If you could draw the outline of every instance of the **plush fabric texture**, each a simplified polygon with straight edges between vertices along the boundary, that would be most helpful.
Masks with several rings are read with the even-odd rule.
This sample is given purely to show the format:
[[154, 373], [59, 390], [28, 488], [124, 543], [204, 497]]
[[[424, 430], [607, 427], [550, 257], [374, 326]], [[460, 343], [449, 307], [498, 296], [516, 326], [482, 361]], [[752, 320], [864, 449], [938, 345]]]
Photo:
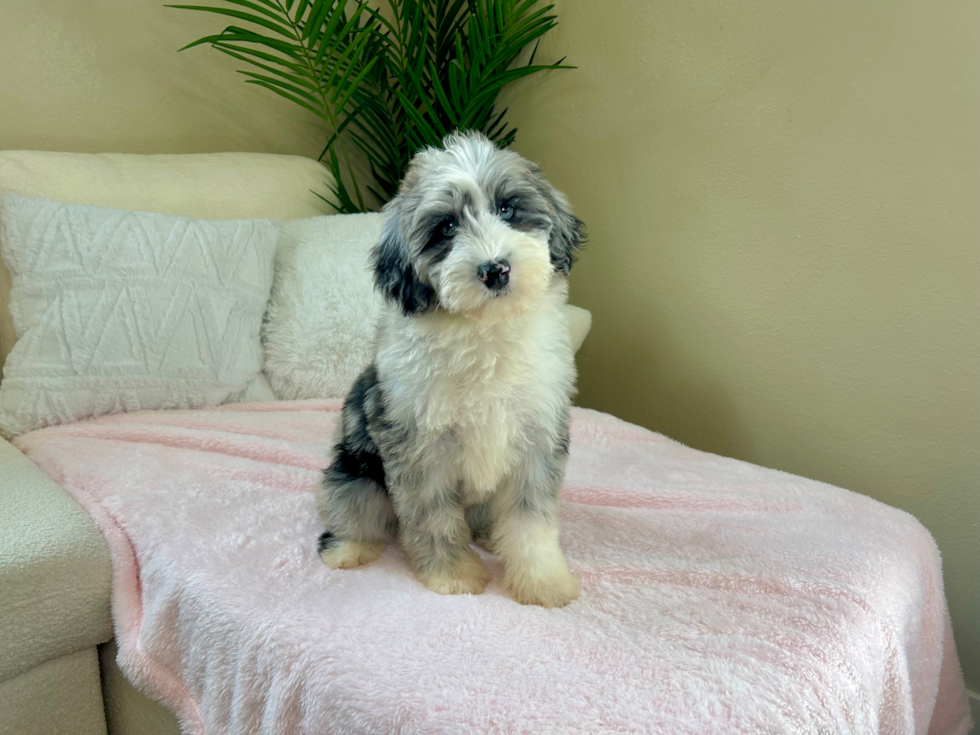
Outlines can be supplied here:
[[0, 622], [0, 682], [24, 672], [47, 660], [104, 642], [113, 636], [110, 609], [111, 566], [108, 548], [92, 518], [60, 487], [10, 443], [0, 438]]
[[[187, 733], [603, 733], [869, 733], [965, 735], [971, 724], [944, 597], [939, 553], [929, 533], [912, 516], [846, 490], [697, 451], [604, 414], [575, 408], [562, 516], [562, 542], [571, 566], [582, 578], [582, 597], [561, 610], [519, 606], [495, 581], [482, 596], [439, 596], [417, 582], [395, 544], [374, 563], [356, 570], [330, 570], [316, 557], [319, 526], [313, 502], [340, 400], [222, 406], [211, 410], [122, 414], [26, 434], [16, 444], [95, 516], [113, 551], [113, 607], [121, 668], [132, 681], [177, 712]], [[499, 580], [499, 565], [487, 556], [488, 569]]]
[[[16, 150], [0, 152], [0, 197], [7, 193], [43, 197], [66, 202], [214, 220], [264, 218], [282, 220], [310, 217], [331, 210], [314, 192], [327, 193], [332, 180], [329, 171], [315, 160], [298, 156], [251, 153], [162, 154], [152, 155], [109, 153], [98, 154]], [[9, 273], [0, 261], [0, 366], [16, 340], [7, 306], [10, 286]]]
[[366, 213], [315, 217], [285, 223], [277, 252], [274, 282], [263, 329], [265, 355], [264, 370], [277, 397], [281, 400], [343, 397], [372, 356], [375, 321], [382, 299], [373, 286], [373, 277], [369, 269], [369, 251], [379, 241], [384, 214]]
[[[276, 397], [282, 400], [336, 398], [346, 396], [354, 381], [372, 357], [375, 322], [383, 301], [374, 287], [368, 253], [379, 240], [384, 217], [381, 213], [324, 216], [295, 220], [284, 225], [277, 254], [273, 288], [263, 328], [264, 368]], [[569, 329], [574, 351], [581, 346], [591, 326], [591, 315], [587, 310], [567, 305]]]
[[62, 203], [46, 199], [9, 195], [0, 200], [3, 258], [13, 277], [10, 309], [18, 339], [8, 358], [0, 388], [0, 433], [9, 436], [39, 427], [117, 411], [214, 405], [242, 394], [261, 369], [260, 327], [272, 282], [273, 263], [280, 225], [272, 220], [210, 221]]

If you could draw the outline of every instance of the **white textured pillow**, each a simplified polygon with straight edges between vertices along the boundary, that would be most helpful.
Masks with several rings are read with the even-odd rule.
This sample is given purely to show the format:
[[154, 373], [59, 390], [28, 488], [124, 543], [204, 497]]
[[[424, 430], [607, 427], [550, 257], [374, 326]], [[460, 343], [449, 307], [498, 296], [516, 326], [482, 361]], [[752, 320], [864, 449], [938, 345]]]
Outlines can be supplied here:
[[344, 397], [360, 372], [371, 360], [375, 320], [381, 305], [381, 298], [374, 288], [368, 261], [369, 252], [380, 238], [384, 215], [377, 213], [322, 216], [291, 221], [284, 226], [276, 259], [275, 278], [264, 327], [265, 371], [278, 398], [286, 400], [295, 399]]
[[[99, 154], [16, 150], [0, 152], [0, 196], [10, 193], [47, 198], [70, 203], [183, 216], [207, 220], [266, 219], [287, 220], [318, 215], [330, 209], [314, 192], [328, 189], [332, 180], [329, 171], [315, 160], [298, 156], [256, 153], [140, 154], [103, 153]], [[0, 262], [0, 366], [16, 340], [8, 305], [10, 282], [9, 274]]]
[[17, 340], [6, 362], [0, 390], [0, 433], [11, 436], [39, 427], [118, 411], [213, 406], [241, 394], [261, 369], [260, 327], [271, 286], [279, 223], [271, 220], [209, 221], [56, 202], [10, 194], [0, 202], [3, 256], [13, 280], [10, 304]]

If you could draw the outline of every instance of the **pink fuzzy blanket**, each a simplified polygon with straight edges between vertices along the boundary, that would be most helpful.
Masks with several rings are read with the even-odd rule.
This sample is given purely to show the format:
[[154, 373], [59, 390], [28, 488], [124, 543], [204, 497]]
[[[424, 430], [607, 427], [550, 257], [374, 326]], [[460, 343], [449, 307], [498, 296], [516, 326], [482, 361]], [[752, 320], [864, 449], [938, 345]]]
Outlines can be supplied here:
[[701, 452], [601, 413], [576, 409], [562, 515], [562, 542], [573, 570], [582, 576], [582, 597], [562, 610], [518, 606], [495, 582], [480, 596], [439, 597], [416, 582], [397, 546], [390, 546], [378, 561], [357, 570], [330, 570], [317, 558], [314, 495], [340, 404], [320, 401], [230, 406], [214, 410], [132, 413], [37, 431], [19, 438], [17, 445], [95, 517], [108, 541], [114, 564], [113, 607], [121, 668], [137, 686], [175, 711], [187, 733], [672, 733], [967, 733], [970, 719], [943, 592], [939, 553], [929, 533], [910, 515], [849, 491]]

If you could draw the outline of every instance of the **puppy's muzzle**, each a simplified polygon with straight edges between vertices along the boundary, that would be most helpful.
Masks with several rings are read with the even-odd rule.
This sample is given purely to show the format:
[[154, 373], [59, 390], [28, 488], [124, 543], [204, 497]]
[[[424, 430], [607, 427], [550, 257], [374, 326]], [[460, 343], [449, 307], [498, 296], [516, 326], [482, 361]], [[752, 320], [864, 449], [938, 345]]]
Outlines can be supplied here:
[[495, 291], [502, 289], [508, 284], [510, 276], [510, 266], [507, 260], [501, 258], [500, 260], [484, 263], [478, 267], [477, 272], [478, 278], [485, 284], [488, 289]]

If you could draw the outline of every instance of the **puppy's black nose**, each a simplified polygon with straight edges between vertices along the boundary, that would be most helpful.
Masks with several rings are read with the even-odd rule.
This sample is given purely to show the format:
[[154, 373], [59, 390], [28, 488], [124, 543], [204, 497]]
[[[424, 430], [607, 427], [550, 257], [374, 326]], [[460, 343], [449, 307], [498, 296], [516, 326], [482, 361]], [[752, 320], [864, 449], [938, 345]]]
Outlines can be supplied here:
[[508, 284], [509, 280], [510, 268], [508, 261], [503, 259], [497, 261], [487, 262], [479, 266], [477, 271], [479, 279], [485, 284], [488, 289], [495, 290], [499, 290]]

